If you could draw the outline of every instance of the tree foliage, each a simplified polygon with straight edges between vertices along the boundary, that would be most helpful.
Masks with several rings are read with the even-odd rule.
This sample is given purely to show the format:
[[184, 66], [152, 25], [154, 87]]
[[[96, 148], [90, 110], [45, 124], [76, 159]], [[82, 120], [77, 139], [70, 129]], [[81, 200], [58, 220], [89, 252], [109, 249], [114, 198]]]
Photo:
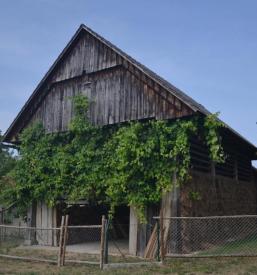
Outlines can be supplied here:
[[4, 204], [6, 203], [5, 196], [3, 196], [3, 192], [1, 191], [5, 190], [5, 194], [9, 193], [8, 194], [7, 198], [9, 199], [10, 195], [11, 195], [14, 184], [14, 183], [11, 177], [10, 178], [10, 173], [15, 166], [16, 162], [16, 160], [12, 153], [2, 142], [2, 138], [1, 131], [0, 132], [0, 191], [1, 189], [0, 196], [0, 204]]
[[19, 201], [20, 206], [26, 207], [34, 200], [43, 200], [52, 206], [62, 199], [75, 200], [86, 199], [91, 203], [104, 203], [110, 206], [110, 214], [114, 211], [116, 206], [123, 204], [135, 206], [142, 221], [145, 207], [150, 203], [158, 202], [164, 192], [171, 190], [172, 186], [172, 174], [177, 173], [177, 184], [181, 184], [189, 178], [190, 158], [190, 136], [199, 135], [205, 138], [206, 142], [210, 149], [210, 156], [217, 161], [223, 161], [221, 141], [219, 134], [219, 128], [224, 125], [218, 124], [216, 115], [205, 118], [197, 117], [172, 121], [158, 120], [151, 120], [143, 122], [136, 121], [114, 126], [97, 127], [90, 124], [88, 118], [88, 99], [80, 95], [74, 98], [75, 115], [67, 132], [50, 134], [46, 132], [39, 122], [24, 130], [20, 137], [21, 142], [20, 151], [21, 158], [18, 162], [13, 175], [16, 185], [11, 197]]

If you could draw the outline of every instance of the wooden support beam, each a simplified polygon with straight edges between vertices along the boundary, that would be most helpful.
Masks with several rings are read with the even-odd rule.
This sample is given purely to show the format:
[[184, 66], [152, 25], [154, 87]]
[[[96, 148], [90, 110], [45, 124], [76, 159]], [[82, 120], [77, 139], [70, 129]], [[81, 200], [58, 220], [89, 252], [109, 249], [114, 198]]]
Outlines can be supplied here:
[[129, 240], [129, 253], [132, 255], [136, 256], [137, 252], [137, 243], [138, 225], [138, 221], [135, 210], [131, 205], [130, 207], [130, 217]]

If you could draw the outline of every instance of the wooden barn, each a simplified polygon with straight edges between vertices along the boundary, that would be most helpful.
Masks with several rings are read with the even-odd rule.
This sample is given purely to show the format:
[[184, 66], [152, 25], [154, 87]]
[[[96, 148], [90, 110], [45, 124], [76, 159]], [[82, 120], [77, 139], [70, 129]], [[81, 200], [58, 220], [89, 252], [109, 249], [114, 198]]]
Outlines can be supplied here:
[[[197, 115], [199, 113], [205, 116], [210, 114], [204, 107], [162, 78], [84, 25], [82, 24], [38, 85], [5, 134], [4, 141], [10, 143], [17, 143], [19, 135], [24, 128], [32, 122], [37, 120], [41, 121], [48, 132], [66, 131], [73, 114], [73, 109], [71, 97], [79, 93], [86, 95], [90, 100], [89, 115], [91, 122], [98, 125], [105, 125], [150, 118], [163, 119], [171, 119]], [[252, 166], [252, 160], [257, 160], [256, 147], [241, 136], [228, 126], [222, 133], [224, 149], [230, 156], [224, 164], [215, 164], [208, 158], [208, 149], [196, 139], [191, 141], [192, 176], [190, 181], [181, 187], [177, 188], [163, 197], [162, 204], [165, 216], [199, 216], [245, 214], [256, 214], [257, 206], [256, 178]], [[150, 234], [146, 226], [139, 224], [133, 208], [121, 207], [117, 212], [117, 219], [123, 224], [127, 224], [127, 236], [130, 254], [142, 254]], [[38, 227], [45, 227], [58, 226], [60, 222], [60, 209], [49, 209], [44, 202], [38, 202], [29, 211], [29, 223]], [[105, 208], [81, 207], [74, 205], [74, 211], [70, 221], [73, 224], [99, 223], [101, 215], [105, 212]], [[188, 194], [195, 191], [199, 192], [202, 200], [190, 200]], [[149, 219], [158, 213], [158, 206], [149, 208], [147, 212]], [[48, 244], [54, 244], [54, 238], [50, 235]]]

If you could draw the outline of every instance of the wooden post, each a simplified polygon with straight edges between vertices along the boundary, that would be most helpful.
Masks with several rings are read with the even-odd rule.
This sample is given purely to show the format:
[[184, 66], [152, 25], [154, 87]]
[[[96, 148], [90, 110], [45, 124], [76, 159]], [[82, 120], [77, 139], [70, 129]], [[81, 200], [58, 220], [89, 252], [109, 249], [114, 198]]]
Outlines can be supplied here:
[[63, 246], [63, 242], [64, 228], [65, 216], [62, 216], [60, 231], [59, 246], [58, 264], [58, 267], [60, 267], [62, 263], [62, 259], [61, 261], [62, 257], [63, 251], [62, 252]]
[[106, 222], [104, 214], [102, 217], [101, 237], [101, 241], [100, 254], [100, 269], [103, 269], [104, 261], [104, 254], [105, 238], [105, 224]]
[[61, 261], [62, 259], [61, 265], [63, 266], [65, 265], [65, 261], [66, 247], [68, 232], [68, 225], [69, 215], [66, 215], [65, 217], [64, 228], [63, 242], [62, 255]]
[[165, 256], [164, 239], [164, 228], [163, 223], [164, 225], [163, 220], [163, 212], [161, 209], [160, 214], [160, 247], [161, 261], [163, 264]]
[[129, 254], [135, 256], [137, 255], [138, 232], [138, 224], [139, 222], [137, 217], [136, 212], [134, 207], [130, 206], [130, 211], [129, 228]]
[[[3, 224], [3, 208], [0, 207], [0, 225]], [[0, 243], [2, 240], [2, 231], [3, 231], [1, 227], [0, 229]]]

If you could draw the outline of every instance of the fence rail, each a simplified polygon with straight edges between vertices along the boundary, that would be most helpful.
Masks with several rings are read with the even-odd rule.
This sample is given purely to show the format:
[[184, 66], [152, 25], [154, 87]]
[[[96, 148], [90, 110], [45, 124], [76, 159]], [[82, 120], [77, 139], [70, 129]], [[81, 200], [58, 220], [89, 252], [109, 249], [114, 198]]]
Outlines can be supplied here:
[[[45, 228], [21, 226], [6, 225], [2, 224], [0, 226], [0, 257], [28, 261], [38, 261], [58, 264], [59, 267], [67, 263], [83, 263], [95, 265], [101, 265], [100, 248], [102, 225], [84, 225], [68, 226], [68, 216], [62, 218], [62, 222], [61, 227]], [[90, 255], [92, 251], [94, 255]]]

